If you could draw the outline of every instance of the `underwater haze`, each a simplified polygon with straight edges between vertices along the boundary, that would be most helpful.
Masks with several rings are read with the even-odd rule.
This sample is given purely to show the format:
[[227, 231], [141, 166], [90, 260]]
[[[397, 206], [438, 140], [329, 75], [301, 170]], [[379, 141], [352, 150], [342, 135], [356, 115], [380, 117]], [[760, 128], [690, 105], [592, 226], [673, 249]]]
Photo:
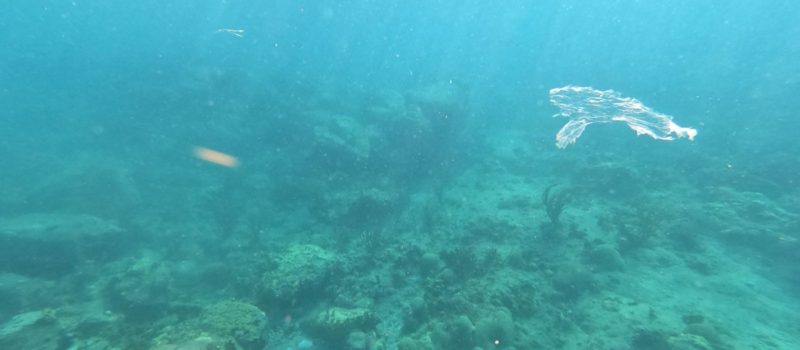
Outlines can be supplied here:
[[258, 1], [254, 0], [8, 1], [0, 9], [0, 349], [165, 350], [517, 350], [556, 349], [665, 350], [800, 349], [800, 56], [800, 2], [788, 0], [416, 1]]

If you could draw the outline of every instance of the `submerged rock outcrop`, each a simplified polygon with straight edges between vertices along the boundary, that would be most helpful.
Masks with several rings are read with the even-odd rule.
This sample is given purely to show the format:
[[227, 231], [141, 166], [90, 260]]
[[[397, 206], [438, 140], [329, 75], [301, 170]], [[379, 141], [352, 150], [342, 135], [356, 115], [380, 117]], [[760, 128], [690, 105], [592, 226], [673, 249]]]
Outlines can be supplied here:
[[123, 231], [115, 222], [88, 215], [68, 214], [29, 214], [8, 218], [0, 218], [0, 272], [11, 272], [23, 275], [41, 277], [57, 277], [72, 272], [81, 261], [88, 260], [105, 260], [114, 256], [121, 235]]

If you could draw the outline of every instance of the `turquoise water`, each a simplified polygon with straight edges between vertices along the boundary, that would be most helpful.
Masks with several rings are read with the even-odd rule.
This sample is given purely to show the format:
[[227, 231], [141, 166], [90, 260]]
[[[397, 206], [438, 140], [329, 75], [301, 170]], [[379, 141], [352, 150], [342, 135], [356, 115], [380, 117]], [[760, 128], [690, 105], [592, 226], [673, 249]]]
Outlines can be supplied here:
[[[797, 138], [800, 82], [800, 3], [793, 1], [438, 1], [413, 3], [397, 1], [6, 1], [0, 10], [0, 349], [445, 349], [800, 349], [800, 142]], [[657, 140], [631, 127], [655, 124], [602, 119], [566, 148], [556, 147], [556, 135], [567, 121], [550, 101], [552, 89], [567, 86], [611, 90], [698, 132], [694, 139]]]

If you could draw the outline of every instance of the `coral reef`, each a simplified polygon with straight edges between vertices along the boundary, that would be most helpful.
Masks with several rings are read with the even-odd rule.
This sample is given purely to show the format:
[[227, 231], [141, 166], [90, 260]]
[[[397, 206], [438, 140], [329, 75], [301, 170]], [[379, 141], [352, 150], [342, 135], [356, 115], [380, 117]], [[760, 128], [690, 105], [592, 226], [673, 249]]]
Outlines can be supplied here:
[[625, 263], [622, 257], [615, 247], [609, 244], [601, 244], [592, 248], [587, 255], [587, 259], [591, 265], [602, 271], [619, 271], [624, 269]]
[[481, 315], [478, 319], [475, 325], [475, 346], [483, 348], [507, 348], [511, 344], [516, 344], [515, 333], [515, 324], [510, 312], [503, 308], [497, 308], [493, 310], [482, 310]]
[[257, 350], [263, 349], [268, 340], [269, 331], [267, 318], [265, 313], [255, 306], [241, 301], [227, 300], [205, 306], [198, 314], [179, 323], [163, 327], [155, 338], [152, 345], [153, 349], [162, 350], [199, 349], [224, 349]]
[[267, 319], [266, 314], [257, 307], [253, 305], [237, 301], [224, 301], [210, 305], [203, 310], [200, 322], [206, 332], [219, 336], [229, 338], [233, 342], [245, 347], [256, 349], [262, 347], [267, 333]]
[[[562, 153], [549, 152], [551, 144], [521, 128], [482, 118], [518, 108], [544, 115], [535, 105], [474, 108], [467, 85], [446, 79], [421, 84], [417, 77], [388, 86], [343, 86], [293, 77], [275, 81], [233, 69], [207, 68], [179, 81], [214, 85], [165, 95], [169, 101], [154, 107], [161, 94], [150, 91], [133, 115], [151, 115], [94, 135], [107, 146], [118, 138], [137, 147], [100, 146], [77, 165], [61, 159], [54, 173], [3, 166], [0, 226], [0, 349], [260, 350], [265, 349], [393, 350], [652, 349], [678, 350], [793, 349], [798, 341], [798, 267], [800, 202], [797, 189], [776, 184], [699, 151], [674, 155], [656, 147], [633, 150], [612, 138], [607, 151], [581, 145]], [[192, 159], [189, 141], [231, 152], [241, 161], [237, 168], [218, 167]], [[246, 102], [236, 94], [259, 88]], [[41, 154], [20, 152], [43, 161]]]
[[310, 324], [310, 329], [315, 335], [331, 344], [340, 344], [350, 340], [355, 332], [373, 332], [378, 320], [372, 312], [363, 308], [347, 308], [333, 307], [319, 313], [315, 319]]
[[399, 194], [389, 189], [373, 187], [371, 188], [364, 188], [347, 191], [339, 191], [326, 194], [319, 204], [320, 208], [318, 214], [321, 219], [350, 228], [368, 230], [379, 229], [384, 222], [392, 215], [399, 199]]
[[337, 255], [316, 245], [306, 244], [296, 244], [289, 247], [273, 257], [262, 277], [261, 294], [269, 304], [284, 304], [298, 301], [305, 298], [318, 298], [322, 296], [322, 290], [335, 270], [339, 261]]

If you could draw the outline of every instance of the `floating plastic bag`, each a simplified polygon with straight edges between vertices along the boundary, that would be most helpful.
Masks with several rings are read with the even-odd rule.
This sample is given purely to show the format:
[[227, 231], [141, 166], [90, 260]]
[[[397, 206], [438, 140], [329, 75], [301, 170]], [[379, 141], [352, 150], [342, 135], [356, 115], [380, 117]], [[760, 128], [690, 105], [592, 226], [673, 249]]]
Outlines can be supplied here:
[[674, 123], [671, 116], [666, 115], [656, 112], [635, 99], [623, 96], [612, 90], [597, 90], [590, 87], [567, 86], [550, 90], [550, 101], [561, 110], [555, 116], [566, 117], [570, 119], [559, 131], [556, 136], [556, 146], [562, 149], [576, 142], [589, 124], [598, 123], [624, 122], [639, 135], [644, 134], [659, 140], [671, 140], [684, 137], [693, 140], [697, 133], [696, 129], [682, 127]]

